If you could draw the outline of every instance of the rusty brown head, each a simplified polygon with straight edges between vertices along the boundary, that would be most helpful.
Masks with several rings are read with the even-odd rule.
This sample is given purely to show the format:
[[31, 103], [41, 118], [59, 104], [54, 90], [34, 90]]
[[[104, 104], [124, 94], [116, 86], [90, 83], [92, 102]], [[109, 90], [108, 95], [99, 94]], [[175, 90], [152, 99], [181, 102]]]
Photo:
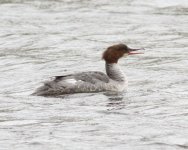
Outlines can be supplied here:
[[124, 56], [136, 54], [143, 54], [139, 52], [135, 52], [135, 51], [140, 50], [142, 49], [132, 49], [127, 46], [124, 44], [118, 44], [116, 45], [115, 45], [108, 47], [106, 51], [103, 53], [103, 57], [102, 58], [108, 63], [117, 63], [120, 58]]

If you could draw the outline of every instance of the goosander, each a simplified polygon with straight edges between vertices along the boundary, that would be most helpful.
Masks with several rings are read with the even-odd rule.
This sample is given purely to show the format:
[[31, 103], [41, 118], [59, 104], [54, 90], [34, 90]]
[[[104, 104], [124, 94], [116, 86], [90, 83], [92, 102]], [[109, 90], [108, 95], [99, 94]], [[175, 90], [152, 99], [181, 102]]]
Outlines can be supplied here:
[[72, 74], [60, 76], [56, 76], [52, 81], [48, 81], [44, 83], [44, 85], [38, 88], [33, 94], [33, 95], [42, 96], [54, 96], [66, 94], [81, 93], [97, 92], [108, 91], [113, 91], [120, 92], [127, 88], [128, 83], [125, 75], [118, 65], [118, 61], [120, 58], [135, 54], [142, 54], [139, 52], [134, 52], [142, 49], [132, 49], [127, 46], [124, 44], [119, 44], [108, 47], [104, 52], [102, 57], [105, 62], [106, 74], [102, 72], [95, 71], [91, 71]]

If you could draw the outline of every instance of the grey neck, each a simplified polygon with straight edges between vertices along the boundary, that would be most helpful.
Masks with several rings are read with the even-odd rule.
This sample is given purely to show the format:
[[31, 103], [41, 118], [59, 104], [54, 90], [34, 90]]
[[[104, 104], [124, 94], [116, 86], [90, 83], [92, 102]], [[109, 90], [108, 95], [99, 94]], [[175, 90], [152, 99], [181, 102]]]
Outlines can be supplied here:
[[116, 81], [122, 82], [126, 81], [126, 79], [125, 75], [121, 69], [120, 68], [118, 64], [116, 63], [106, 63], [106, 72], [108, 76], [112, 79]]

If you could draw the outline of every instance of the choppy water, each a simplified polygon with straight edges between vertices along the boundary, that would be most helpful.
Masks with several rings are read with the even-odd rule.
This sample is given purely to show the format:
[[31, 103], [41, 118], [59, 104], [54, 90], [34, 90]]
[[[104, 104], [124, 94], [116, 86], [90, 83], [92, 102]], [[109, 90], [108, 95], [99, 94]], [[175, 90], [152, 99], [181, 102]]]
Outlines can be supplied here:
[[[188, 0], [182, 0], [118, 0], [114, 1], [106, 0], [45, 0], [0, 0], [0, 7], [0, 150], [12, 149], [21, 150], [33, 149], [80, 150], [110, 150], [123, 150], [127, 149], [136, 150], [156, 149], [161, 150], [188, 149]], [[101, 54], [107, 46], [123, 42], [134, 48], [142, 47], [146, 48], [145, 54], [124, 59], [120, 62], [129, 79], [129, 92], [119, 95], [98, 93], [86, 94], [77, 94], [60, 98], [49, 98], [30, 96], [34, 89], [39, 86], [41, 82], [46, 80], [55, 75], [59, 75], [81, 71], [97, 70], [104, 71], [104, 63], [101, 59]]]

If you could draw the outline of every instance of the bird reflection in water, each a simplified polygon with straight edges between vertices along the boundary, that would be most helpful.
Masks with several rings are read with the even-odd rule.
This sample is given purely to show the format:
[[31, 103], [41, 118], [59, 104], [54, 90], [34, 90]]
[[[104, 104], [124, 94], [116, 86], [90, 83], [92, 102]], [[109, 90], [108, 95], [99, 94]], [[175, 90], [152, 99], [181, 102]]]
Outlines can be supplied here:
[[108, 101], [109, 101], [106, 106], [109, 108], [106, 110], [116, 110], [123, 109], [125, 106], [126, 105], [124, 99], [125, 94], [123, 93], [117, 92], [119, 93], [115, 92], [112, 92], [108, 93], [104, 93], [105, 96], [108, 97]]

